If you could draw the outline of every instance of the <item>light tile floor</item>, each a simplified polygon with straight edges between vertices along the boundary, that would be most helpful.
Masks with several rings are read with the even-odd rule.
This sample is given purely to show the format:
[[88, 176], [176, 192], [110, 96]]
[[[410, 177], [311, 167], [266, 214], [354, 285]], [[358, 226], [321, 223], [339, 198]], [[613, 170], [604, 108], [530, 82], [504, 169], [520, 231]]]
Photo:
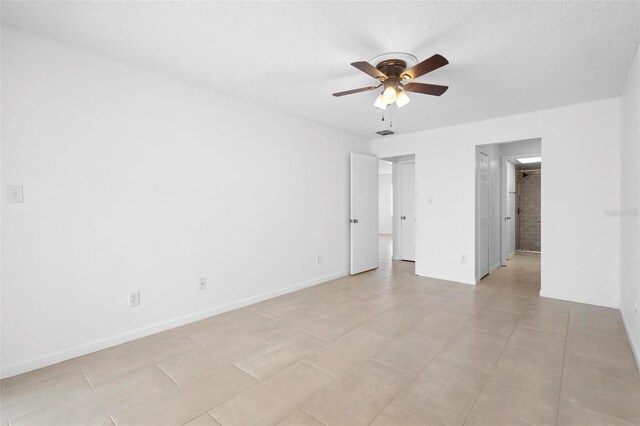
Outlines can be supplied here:
[[540, 267], [538, 255], [518, 254], [509, 263], [474, 286], [415, 276], [413, 263], [389, 261], [389, 238], [384, 239], [380, 269], [355, 276], [342, 278], [172, 330], [2, 381], [2, 423], [13, 425], [183, 425], [335, 425], [423, 425], [430, 424], [519, 425], [535, 424], [616, 425], [640, 424], [640, 378], [617, 310], [539, 298]]

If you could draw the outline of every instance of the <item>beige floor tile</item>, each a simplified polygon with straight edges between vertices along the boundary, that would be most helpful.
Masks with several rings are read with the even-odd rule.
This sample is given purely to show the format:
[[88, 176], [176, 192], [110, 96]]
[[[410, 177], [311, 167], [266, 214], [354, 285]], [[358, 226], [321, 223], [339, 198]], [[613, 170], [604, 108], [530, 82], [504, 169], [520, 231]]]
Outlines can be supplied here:
[[324, 346], [329, 342], [304, 332], [300, 332], [289, 339], [279, 344], [269, 346], [253, 353], [250, 357], [243, 360], [237, 361], [234, 364], [252, 376], [262, 381], [287, 367]]
[[488, 382], [497, 385], [526, 392], [537, 393], [544, 392], [552, 395], [559, 396], [562, 376], [562, 372], [555, 369], [542, 367], [520, 360], [516, 360], [504, 355], [501, 356], [492, 372]]
[[529, 299], [528, 298], [501, 292], [498, 292], [492, 299], [487, 306], [488, 307], [494, 309], [521, 315], [527, 311]]
[[175, 382], [156, 366], [151, 366], [139, 370], [81, 394], [76, 397], [31, 413], [19, 418], [12, 420], [12, 425], [52, 425], [87, 424], [108, 420], [110, 415], [129, 406], [157, 395], [162, 391], [176, 386]]
[[502, 336], [469, 328], [462, 331], [451, 340], [436, 357], [469, 367], [485, 373], [491, 373], [507, 342], [507, 338]]
[[314, 335], [329, 341], [335, 340], [355, 329], [367, 321], [371, 319], [372, 315], [362, 312], [349, 310], [347, 311], [342, 311], [315, 321], [302, 322], [301, 326], [302, 330], [306, 331]]
[[283, 422], [278, 423], [278, 426], [324, 426], [324, 424], [307, 413], [301, 410], [297, 410], [282, 421]]
[[219, 422], [224, 425], [270, 425], [279, 423], [313, 397], [317, 392], [334, 379], [334, 378], [304, 362], [299, 362], [265, 381], [240, 394], [210, 411], [211, 415]]
[[78, 368], [67, 373], [55, 376], [45, 380], [32, 383], [8, 390], [3, 391], [0, 400], [0, 412], [3, 422], [19, 417], [62, 401], [66, 398], [71, 398], [82, 393], [87, 392], [91, 390], [91, 386], [83, 374]]
[[427, 424], [422, 420], [397, 408], [390, 405], [370, 424], [373, 426], [423, 426]]
[[447, 301], [442, 305], [442, 309], [451, 312], [458, 312], [471, 315], [475, 314], [486, 306], [490, 302], [491, 298], [495, 292], [484, 292], [480, 291], [479, 292], [475, 285], [473, 288], [467, 289], [459, 293]]
[[570, 327], [578, 327], [585, 328], [597, 331], [620, 335], [619, 320], [613, 315], [601, 315], [582, 309], [578, 309], [572, 308], [570, 319]]
[[531, 313], [543, 315], [546, 313], [554, 313], [569, 314], [570, 310], [571, 302], [543, 297], [531, 297], [528, 302], [527, 313]]
[[521, 316], [516, 314], [492, 309], [483, 309], [476, 314], [469, 322], [467, 326], [474, 329], [499, 335], [505, 337], [509, 337], [520, 320]]
[[478, 399], [477, 403], [493, 409], [498, 412], [520, 419], [532, 424], [555, 425], [559, 399], [559, 395], [556, 395], [544, 392], [530, 392], [517, 390], [512, 387], [507, 387], [494, 381], [489, 381], [485, 386]]
[[281, 318], [285, 316], [294, 312], [306, 309], [310, 305], [304, 300], [290, 300], [288, 301], [284, 301], [281, 303], [277, 303], [264, 309], [259, 310], [258, 313], [272, 319], [276, 319]]
[[562, 336], [566, 336], [568, 325], [569, 315], [566, 313], [552, 311], [543, 313], [526, 311], [528, 312], [523, 315], [518, 325], [518, 326], [548, 333], [556, 334]]
[[374, 361], [368, 361], [343, 379], [330, 385], [302, 408], [315, 418], [328, 425], [364, 425], [371, 423], [406, 385], [411, 378], [409, 375]]
[[327, 348], [346, 355], [356, 358], [367, 357], [379, 351], [382, 346], [390, 340], [391, 338], [363, 328], [358, 328], [343, 336], [339, 339], [331, 343]]
[[575, 404], [565, 401], [561, 401], [559, 410], [557, 426], [600, 426], [604, 425], [613, 426], [630, 426], [633, 424], [597, 411]]
[[98, 386], [107, 382], [126, 375], [140, 368], [160, 362], [182, 353], [201, 348], [203, 346], [187, 336], [179, 336], [145, 345], [137, 346], [134, 350], [118, 358], [114, 359], [101, 360], [82, 367], [82, 369], [87, 378], [93, 386]]
[[631, 370], [632, 368], [626, 349], [627, 343], [618, 335], [580, 327], [570, 327], [567, 338], [566, 350], [568, 354], [603, 362], [615, 366]]
[[531, 426], [531, 423], [526, 422], [523, 420], [509, 415], [502, 412], [478, 403], [476, 403], [464, 424], [466, 426]]
[[1, 382], [0, 392], [7, 392], [23, 386], [26, 386], [41, 382], [63, 374], [72, 373], [75, 371], [79, 371], [80, 367], [75, 358], [71, 360], [67, 361], [15, 376], [3, 379]]
[[519, 361], [526, 362], [544, 368], [551, 368], [562, 372], [565, 343], [565, 339], [560, 336], [552, 334], [524, 328], [516, 328], [504, 350], [503, 355]]
[[410, 309], [400, 307], [391, 309], [371, 320], [366, 322], [359, 328], [364, 329], [392, 338], [405, 331], [411, 326], [417, 322], [423, 317], [427, 315], [429, 311], [424, 311], [421, 309]]
[[636, 424], [640, 424], [640, 377], [632, 373], [627, 369], [618, 367], [605, 363], [571, 355], [567, 355], [563, 375], [561, 398], [565, 401], [587, 407], [592, 410]]
[[435, 358], [402, 392], [392, 404], [394, 406], [419, 418], [428, 423], [439, 424], [463, 424], [488, 378], [488, 374], [439, 358]]
[[427, 295], [448, 299], [456, 295], [467, 288], [469, 288], [464, 284], [456, 283], [445, 281], [440, 281], [422, 292]]
[[303, 360], [313, 366], [337, 378], [342, 378], [365, 362], [367, 360], [367, 356], [353, 356], [340, 351], [335, 346], [329, 345], [306, 356]]
[[131, 342], [116, 346], [75, 358], [19, 375], [3, 379], [1, 382], [1, 390], [8, 391], [23, 386], [32, 384], [78, 370], [81, 366], [86, 365], [99, 360], [113, 359], [130, 352], [134, 347]]
[[426, 337], [431, 337], [437, 340], [447, 341], [460, 331], [467, 323], [472, 318], [473, 314], [467, 314], [456, 312], [449, 312], [441, 309], [430, 314], [411, 326], [409, 330], [417, 332]]
[[127, 425], [181, 425], [193, 419], [203, 413], [216, 407], [222, 403], [237, 395], [256, 383], [256, 380], [233, 365], [226, 365], [202, 376], [199, 380], [167, 390], [160, 395], [148, 401], [142, 402], [116, 413], [112, 416], [118, 426]]
[[435, 356], [445, 345], [447, 342], [423, 336], [414, 331], [410, 331], [401, 335], [385, 344], [383, 349], [371, 358], [384, 364], [406, 372], [412, 375], [419, 373]]
[[186, 426], [219, 426], [220, 424], [216, 421], [207, 413], [205, 413], [188, 422], [183, 425]]
[[270, 346], [261, 339], [245, 333], [242, 337], [231, 339], [221, 339], [221, 346], [211, 347], [205, 347], [184, 353], [159, 363], [158, 366], [174, 380], [178, 383], [182, 384], [190, 380], [196, 379], [202, 374], [224, 365], [243, 359], [255, 352], [265, 349]]

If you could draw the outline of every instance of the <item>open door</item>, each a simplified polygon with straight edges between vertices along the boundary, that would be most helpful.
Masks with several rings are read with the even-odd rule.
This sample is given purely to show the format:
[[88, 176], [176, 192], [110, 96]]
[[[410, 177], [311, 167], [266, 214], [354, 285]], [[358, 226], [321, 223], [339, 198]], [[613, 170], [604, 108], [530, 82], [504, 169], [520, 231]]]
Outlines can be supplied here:
[[351, 206], [351, 226], [351, 275], [378, 268], [379, 249], [378, 238], [378, 188], [379, 182], [378, 173], [378, 158], [372, 156], [356, 153], [351, 153]]
[[490, 243], [489, 242], [489, 201], [490, 197], [489, 174], [489, 157], [485, 154], [479, 151], [477, 160], [478, 174], [479, 180], [478, 184], [479, 218], [480, 233], [479, 250], [480, 278], [488, 274], [490, 269], [489, 260]]
[[515, 198], [516, 194], [515, 189], [515, 166], [510, 160], [504, 160], [504, 176], [505, 180], [504, 185], [504, 206], [503, 211], [504, 215], [503, 219], [502, 246], [502, 265], [506, 266], [508, 260], [515, 252]]
[[415, 231], [415, 163], [400, 163], [401, 177], [401, 260], [415, 261], [416, 244]]

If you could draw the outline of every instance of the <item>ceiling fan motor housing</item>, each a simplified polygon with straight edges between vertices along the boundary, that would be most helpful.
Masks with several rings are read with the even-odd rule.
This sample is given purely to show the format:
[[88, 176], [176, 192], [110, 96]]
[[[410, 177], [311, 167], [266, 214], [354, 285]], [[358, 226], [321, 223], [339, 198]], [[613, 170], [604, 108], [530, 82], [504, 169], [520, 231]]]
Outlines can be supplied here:
[[407, 64], [405, 61], [397, 59], [390, 59], [381, 62], [377, 64], [376, 68], [391, 79], [399, 80], [401, 78], [402, 74], [407, 68]]

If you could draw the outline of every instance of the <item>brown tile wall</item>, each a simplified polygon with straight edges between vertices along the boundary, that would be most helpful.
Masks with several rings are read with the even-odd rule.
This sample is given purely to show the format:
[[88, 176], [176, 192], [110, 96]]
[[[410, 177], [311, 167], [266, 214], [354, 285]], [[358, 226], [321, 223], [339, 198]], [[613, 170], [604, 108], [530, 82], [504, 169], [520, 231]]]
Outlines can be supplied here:
[[518, 217], [516, 223], [516, 230], [517, 234], [516, 243], [516, 249], [520, 250], [537, 251], [541, 250], [540, 238], [541, 222], [541, 172], [537, 171], [527, 171], [528, 176], [524, 178], [519, 172], [516, 176], [516, 180], [518, 187], [518, 193], [516, 197], [516, 205], [518, 209]]

